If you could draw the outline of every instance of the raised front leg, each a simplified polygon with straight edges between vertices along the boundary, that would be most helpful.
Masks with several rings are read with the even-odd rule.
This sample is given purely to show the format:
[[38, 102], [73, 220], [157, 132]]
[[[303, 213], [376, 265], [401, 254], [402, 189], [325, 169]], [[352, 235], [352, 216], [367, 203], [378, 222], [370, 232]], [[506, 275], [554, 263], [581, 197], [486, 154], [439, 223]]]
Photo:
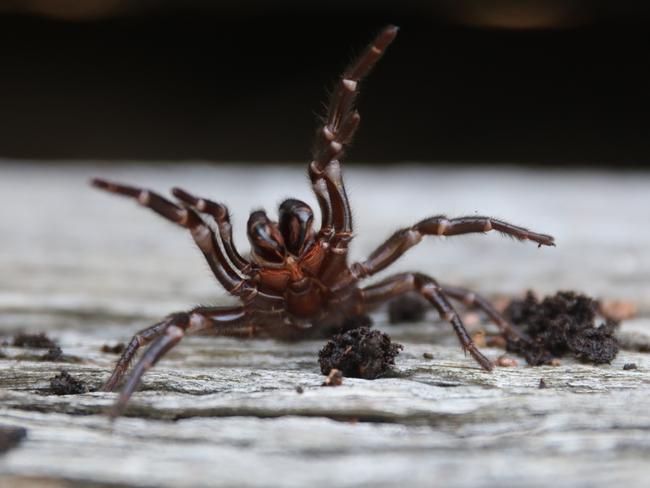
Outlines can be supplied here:
[[313, 150], [313, 160], [309, 166], [309, 176], [321, 209], [322, 217], [321, 235], [326, 237], [333, 236], [333, 246], [346, 246], [352, 231], [352, 217], [341, 173], [340, 162], [346, 147], [352, 139], [360, 123], [360, 116], [354, 105], [360, 83], [383, 54], [388, 46], [396, 37], [398, 29], [394, 26], [387, 26], [359, 57], [343, 73], [330, 98], [326, 115], [322, 126], [317, 130]]
[[444, 216], [435, 216], [421, 221], [413, 226], [398, 231], [374, 251], [366, 261], [351, 266], [357, 278], [370, 276], [386, 268], [394, 262], [408, 250], [420, 242], [424, 236], [430, 235], [441, 236], [449, 236], [472, 233], [485, 233], [493, 230], [521, 241], [527, 240], [538, 243], [539, 246], [555, 246], [554, 238], [549, 235], [536, 233], [525, 228], [513, 225], [506, 222], [488, 217], [479, 216], [473, 217], [464, 217], [449, 219]]
[[143, 375], [165, 354], [181, 341], [185, 334], [189, 334], [197, 332], [208, 332], [213, 335], [232, 336], [250, 336], [254, 326], [249, 322], [244, 307], [216, 308], [201, 307], [188, 312], [173, 314], [165, 320], [136, 334], [125, 350], [104, 388], [105, 391], [113, 391], [123, 378], [129, 365], [139, 348], [149, 343], [152, 343], [133, 368], [110, 412], [110, 417], [115, 418], [121, 414], [131, 396], [138, 386]]
[[404, 273], [389, 277], [377, 284], [369, 286], [360, 290], [362, 303], [367, 309], [371, 309], [405, 293], [414, 291], [420, 294], [432, 304], [438, 311], [442, 319], [448, 321], [452, 326], [464, 350], [468, 352], [482, 368], [489, 371], [493, 368], [493, 363], [479, 351], [466, 330], [458, 314], [446, 298], [442, 289], [433, 278], [419, 273]]

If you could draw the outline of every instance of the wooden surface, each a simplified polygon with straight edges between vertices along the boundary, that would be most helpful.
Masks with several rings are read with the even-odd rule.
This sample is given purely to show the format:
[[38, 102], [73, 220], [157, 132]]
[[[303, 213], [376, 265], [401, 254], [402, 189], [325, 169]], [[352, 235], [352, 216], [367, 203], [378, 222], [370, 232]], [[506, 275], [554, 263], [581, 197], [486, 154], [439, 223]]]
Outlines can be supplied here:
[[[294, 196], [313, 202], [301, 167], [212, 167], [195, 163], [173, 166], [21, 165], [0, 161], [0, 327], [5, 338], [20, 330], [45, 331], [60, 344], [69, 362], [44, 362], [17, 358], [45, 352], [5, 346], [0, 361], [0, 425], [27, 428], [27, 439], [0, 457], [0, 486], [373, 486], [646, 486], [650, 451], [650, 355], [636, 350], [650, 346], [650, 176], [643, 174], [576, 173], [460, 168], [430, 169], [408, 166], [378, 171], [352, 168], [347, 173], [358, 233], [352, 253], [361, 258], [397, 228], [434, 213], [492, 215], [556, 235], [558, 248], [538, 249], [493, 235], [425, 240], [392, 270], [422, 270], [447, 283], [468, 286], [489, 295], [514, 295], [530, 287], [544, 293], [573, 288], [601, 297], [634, 300], [640, 316], [623, 324], [621, 334], [629, 346], [611, 365], [589, 366], [565, 358], [560, 366], [533, 368], [520, 365], [485, 373], [461, 353], [452, 332], [432, 314], [423, 323], [390, 326], [382, 312], [374, 317], [377, 326], [405, 345], [393, 376], [373, 381], [346, 379], [340, 388], [323, 388], [316, 357], [324, 341], [285, 344], [272, 341], [188, 338], [145, 378], [143, 390], [134, 397], [127, 415], [111, 426], [102, 414], [114, 395], [96, 392], [61, 397], [49, 394], [49, 380], [64, 369], [96, 388], [106, 379], [117, 356], [99, 351], [102, 345], [128, 340], [134, 332], [172, 311], [186, 309], [198, 303], [225, 303], [229, 300], [215, 284], [187, 235], [131, 202], [93, 191], [86, 181], [96, 175], [164, 190], [175, 184], [230, 204], [234, 217], [236, 242], [246, 250], [243, 228], [249, 210], [264, 205], [271, 213], [283, 197]], [[485, 348], [487, 356], [497, 358], [502, 350]], [[639, 368], [625, 371], [622, 365], [633, 362]], [[538, 389], [542, 377], [549, 388]]]

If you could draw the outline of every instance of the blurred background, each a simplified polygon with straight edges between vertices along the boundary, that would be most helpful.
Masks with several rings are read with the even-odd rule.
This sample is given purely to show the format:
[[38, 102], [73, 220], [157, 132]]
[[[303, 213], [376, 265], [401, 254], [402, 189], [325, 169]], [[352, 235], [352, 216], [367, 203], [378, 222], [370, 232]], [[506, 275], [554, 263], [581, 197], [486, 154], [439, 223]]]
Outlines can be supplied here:
[[399, 2], [330, 0], [326, 2], [263, 1], [153, 0], [134, 2], [123, 0], [0, 0], [0, 157], [14, 159], [172, 161], [194, 159], [216, 161], [303, 162], [308, 159], [311, 138], [326, 92], [347, 63], [385, 23], [400, 25], [400, 37], [364, 88], [361, 100], [362, 128], [349, 159], [356, 162], [452, 162], [647, 167], [650, 162], [649, 91], [650, 4], [642, 1], [568, 0], [404, 0]]

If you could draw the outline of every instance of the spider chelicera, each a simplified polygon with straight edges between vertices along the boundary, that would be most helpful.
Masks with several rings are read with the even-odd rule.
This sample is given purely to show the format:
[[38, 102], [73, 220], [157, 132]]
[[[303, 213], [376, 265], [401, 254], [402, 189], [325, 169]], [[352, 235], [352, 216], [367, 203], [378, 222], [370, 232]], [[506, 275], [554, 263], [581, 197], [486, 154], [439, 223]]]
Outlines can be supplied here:
[[431, 277], [420, 273], [400, 273], [368, 286], [361, 286], [361, 281], [385, 269], [426, 236], [448, 236], [469, 233], [483, 233], [494, 230], [521, 240], [530, 240], [540, 245], [554, 246], [554, 239], [496, 219], [478, 216], [450, 218], [438, 214], [398, 231], [361, 262], [348, 264], [348, 248], [353, 236], [351, 212], [341, 173], [341, 160], [358, 127], [361, 118], [354, 105], [360, 84], [399, 32], [395, 26], [387, 26], [344, 73], [332, 93], [324, 120], [316, 133], [312, 160], [307, 170], [321, 213], [320, 229], [314, 229], [314, 213], [307, 203], [292, 198], [281, 203], [277, 222], [271, 220], [263, 210], [253, 212], [248, 220], [247, 231], [251, 246], [250, 259], [245, 259], [234, 247], [228, 209], [222, 204], [195, 196], [179, 188], [171, 190], [179, 203], [174, 203], [151, 191], [97, 179], [92, 182], [95, 187], [133, 198], [166, 219], [188, 229], [217, 279], [227, 292], [239, 298], [241, 305], [228, 307], [198, 307], [186, 312], [175, 313], [160, 322], [137, 333], [127, 346], [105, 386], [105, 391], [113, 391], [121, 382], [139, 348], [148, 344], [148, 348], [133, 368], [114, 405], [112, 416], [119, 415], [138, 385], [144, 373], [187, 334], [202, 333], [220, 336], [250, 337], [262, 335], [284, 339], [298, 339], [314, 335], [314, 331], [327, 334], [347, 328], [354, 318], [367, 313], [395, 297], [411, 292], [417, 292], [434, 306], [442, 318], [451, 324], [463, 348], [487, 371], [494, 366], [475, 346], [449, 299], [454, 299], [483, 310], [505, 335], [514, 340], [529, 340], [511, 325], [483, 298], [463, 288], [443, 286]]

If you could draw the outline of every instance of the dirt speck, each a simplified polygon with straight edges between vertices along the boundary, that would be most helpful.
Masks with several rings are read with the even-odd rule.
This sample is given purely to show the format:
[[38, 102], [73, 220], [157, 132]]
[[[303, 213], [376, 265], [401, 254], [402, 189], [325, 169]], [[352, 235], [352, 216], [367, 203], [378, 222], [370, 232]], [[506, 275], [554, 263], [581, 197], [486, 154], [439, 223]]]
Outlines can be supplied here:
[[540, 378], [539, 384], [538, 387], [540, 389], [545, 389], [549, 387], [544, 379], [545, 378]]
[[623, 365], [623, 370], [635, 370], [637, 369], [637, 365], [634, 363], [627, 363]]
[[426, 352], [424, 353], [423, 354], [423, 358], [428, 360], [432, 360], [434, 359], [434, 355], [432, 353]]
[[334, 336], [319, 352], [319, 362], [322, 374], [328, 375], [332, 369], [339, 369], [345, 376], [369, 379], [374, 379], [384, 374], [394, 363], [394, 359], [403, 347], [401, 344], [393, 343], [388, 335], [380, 331], [361, 327]]
[[394, 324], [408, 322], [418, 322], [424, 319], [426, 312], [429, 307], [429, 305], [427, 301], [419, 295], [415, 294], [406, 294], [391, 300], [388, 307], [389, 323]]
[[570, 291], [564, 291], [545, 298], [541, 301], [530, 291], [523, 300], [513, 300], [505, 311], [505, 315], [531, 337], [532, 342], [527, 344], [522, 341], [515, 342], [508, 339], [507, 350], [524, 355], [529, 364], [534, 365], [552, 364], [553, 359], [569, 354], [582, 361], [598, 364], [611, 362], [617, 356], [619, 345], [614, 335], [618, 323], [609, 319], [598, 327], [594, 326], [598, 303], [590, 297]]
[[66, 371], [62, 370], [59, 375], [56, 376], [50, 380], [50, 388], [52, 393], [58, 395], [79, 394], [89, 392], [88, 387], [84, 382], [73, 377]]
[[32, 348], [52, 349], [57, 347], [56, 342], [51, 339], [44, 333], [31, 334], [29, 333], [19, 333], [14, 336], [13, 341], [13, 347]]
[[340, 370], [336, 369], [332, 369], [329, 373], [324, 381], [321, 386], [340, 386], [343, 381], [343, 374]]
[[486, 347], [487, 344], [486, 339], [486, 335], [485, 331], [481, 330], [472, 334], [471, 338], [474, 343], [478, 348], [482, 348]]
[[122, 354], [127, 346], [123, 343], [118, 343], [110, 347], [108, 344], [103, 344], [100, 350], [100, 351], [104, 353], [115, 354]]
[[304, 390], [302, 386], [299, 385], [295, 387], [295, 389], [296, 393], [301, 394], [305, 393], [304, 392]]
[[27, 430], [25, 428], [12, 426], [0, 425], [0, 453], [3, 453], [9, 450], [14, 448], [25, 438], [27, 434]]
[[513, 367], [518, 365], [518, 362], [513, 358], [508, 357], [504, 355], [505, 356], [501, 356], [496, 360], [495, 364], [498, 366], [503, 367]]
[[633, 318], [637, 315], [637, 308], [635, 303], [627, 300], [615, 300], [603, 300], [599, 301], [599, 311], [602, 316], [608, 319], [616, 321], [621, 321]]

